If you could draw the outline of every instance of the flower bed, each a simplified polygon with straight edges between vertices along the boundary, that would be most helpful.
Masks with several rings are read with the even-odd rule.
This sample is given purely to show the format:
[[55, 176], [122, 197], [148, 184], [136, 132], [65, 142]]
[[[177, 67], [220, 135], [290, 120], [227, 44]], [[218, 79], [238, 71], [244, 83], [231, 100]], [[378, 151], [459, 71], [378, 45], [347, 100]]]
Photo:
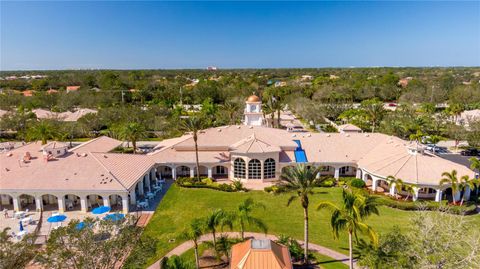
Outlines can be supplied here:
[[220, 184], [216, 182], [212, 179], [207, 177], [201, 177], [199, 182], [197, 178], [185, 177], [180, 177], [176, 179], [175, 184], [184, 188], [206, 188], [211, 189], [228, 192], [246, 191], [248, 189], [245, 189], [240, 181], [234, 182], [231, 184], [224, 183]]

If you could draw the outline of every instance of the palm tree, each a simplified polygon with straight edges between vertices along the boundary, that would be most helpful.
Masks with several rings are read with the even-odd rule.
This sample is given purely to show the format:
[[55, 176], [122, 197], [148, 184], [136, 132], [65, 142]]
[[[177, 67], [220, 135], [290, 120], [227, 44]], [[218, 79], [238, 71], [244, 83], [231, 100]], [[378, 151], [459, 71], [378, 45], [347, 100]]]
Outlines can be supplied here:
[[225, 226], [232, 228], [232, 225], [231, 216], [221, 209], [217, 209], [212, 211], [205, 217], [204, 221], [204, 225], [205, 229], [212, 233], [214, 246], [216, 247], [216, 232], [219, 225], [222, 229]]
[[261, 203], [255, 202], [252, 198], [248, 198], [238, 205], [237, 210], [233, 214], [233, 218], [234, 222], [239, 224], [240, 229], [241, 239], [243, 240], [245, 239], [244, 234], [246, 226], [249, 225], [255, 226], [261, 230], [266, 233], [267, 231], [267, 227], [261, 219], [251, 216], [253, 209], [257, 208], [261, 208], [265, 209], [265, 205]]
[[229, 124], [231, 125], [236, 123], [237, 116], [239, 108], [238, 104], [233, 102], [225, 102], [223, 109], [228, 116]]
[[181, 237], [184, 239], [190, 240], [193, 242], [194, 246], [195, 260], [196, 268], [198, 269], [199, 267], [199, 260], [198, 245], [198, 241], [201, 236], [203, 233], [203, 224], [204, 224], [201, 219], [193, 219], [190, 223], [189, 227], [182, 233]]
[[465, 194], [467, 187], [471, 189], [470, 190], [474, 188], [475, 186], [475, 182], [467, 175], [465, 175], [461, 177], [459, 183], [459, 190], [464, 192], [463, 193], [462, 198], [461, 197], [460, 205], [463, 205]]
[[385, 109], [383, 107], [384, 104], [379, 99], [376, 98], [362, 101], [361, 106], [363, 110], [367, 113], [370, 119], [372, 126], [372, 133], [375, 132], [375, 129], [378, 124], [385, 113]]
[[126, 123], [121, 129], [120, 134], [122, 138], [128, 141], [132, 141], [133, 152], [135, 155], [137, 148], [137, 141], [141, 139], [146, 137], [146, 131], [145, 126], [137, 122], [129, 122], [131, 123]]
[[39, 121], [32, 125], [34, 126], [29, 127], [27, 131], [27, 140], [31, 141], [36, 140], [41, 140], [42, 145], [45, 145], [48, 141], [50, 139], [54, 139], [58, 137], [59, 133], [52, 122], [48, 120], [41, 120]]
[[453, 170], [449, 173], [447, 172], [443, 172], [442, 175], [443, 178], [440, 181], [440, 186], [446, 185], [450, 185], [450, 186], [452, 190], [452, 198], [453, 204], [456, 204], [455, 194], [459, 191], [459, 182], [457, 176], [457, 172], [456, 170]]
[[168, 257], [163, 258], [161, 268], [164, 269], [193, 269], [194, 265], [189, 261], [179, 256], [175, 255], [174, 256]]
[[480, 170], [480, 159], [476, 157], [471, 157], [470, 159], [469, 157], [470, 167], [471, 169], [475, 171], [477, 175], [479, 174]]
[[320, 172], [320, 167], [306, 166], [305, 164], [301, 164], [294, 167], [288, 167], [282, 175], [280, 184], [284, 187], [287, 192], [294, 193], [288, 200], [287, 205], [288, 207], [294, 200], [299, 199], [304, 212], [304, 259], [305, 263], [308, 263], [308, 218], [309, 196], [314, 194], [313, 189], [318, 184], [320, 179], [316, 177]]
[[391, 185], [391, 184], [395, 184], [395, 189], [397, 193], [400, 193], [402, 191], [404, 184], [403, 180], [399, 178], [395, 178], [394, 176], [388, 176], [386, 179], [387, 182]]
[[186, 132], [192, 132], [195, 147], [196, 167], [196, 171], [197, 181], [200, 181], [199, 165], [198, 148], [198, 132], [203, 129], [204, 129], [206, 124], [202, 117], [196, 116], [190, 116], [180, 124], [180, 129]]
[[411, 194], [412, 196], [414, 195], [416, 186], [412, 184], [404, 183], [403, 184], [402, 188], [407, 194], [406, 198], [405, 196], [405, 201], [407, 201]]
[[328, 201], [322, 202], [318, 205], [317, 210], [328, 208], [332, 210], [331, 221], [330, 221], [333, 232], [334, 238], [338, 239], [340, 230], [341, 231], [347, 230], [349, 237], [349, 254], [350, 268], [353, 268], [353, 242], [352, 238], [354, 235], [358, 245], [358, 239], [357, 232], [361, 232], [369, 236], [373, 244], [377, 245], [378, 237], [371, 227], [364, 222], [365, 219], [372, 214], [378, 215], [377, 202], [375, 197], [371, 196], [364, 196], [358, 193], [354, 193], [353, 191], [344, 189], [342, 193], [342, 207], [339, 207], [333, 203]]

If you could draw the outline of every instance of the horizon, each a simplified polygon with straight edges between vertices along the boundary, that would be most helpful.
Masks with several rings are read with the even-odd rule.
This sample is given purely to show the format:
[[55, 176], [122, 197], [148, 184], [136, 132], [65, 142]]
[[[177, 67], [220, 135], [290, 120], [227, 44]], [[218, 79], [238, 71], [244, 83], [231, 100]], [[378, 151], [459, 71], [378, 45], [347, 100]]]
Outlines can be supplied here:
[[247, 2], [36, 2], [32, 3], [1, 1], [1, 12], [0, 71], [113, 70], [201, 70], [213, 65], [222, 70], [245, 69], [311, 69], [334, 68], [453, 68], [480, 67], [480, 2]]

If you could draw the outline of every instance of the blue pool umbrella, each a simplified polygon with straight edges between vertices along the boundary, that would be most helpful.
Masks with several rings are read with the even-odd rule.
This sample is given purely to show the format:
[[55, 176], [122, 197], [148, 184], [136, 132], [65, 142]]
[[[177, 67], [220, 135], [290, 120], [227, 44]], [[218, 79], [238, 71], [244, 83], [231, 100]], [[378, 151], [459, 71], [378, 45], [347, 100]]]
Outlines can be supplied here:
[[106, 206], [102, 206], [98, 207], [92, 210], [92, 213], [95, 214], [102, 214], [110, 211], [111, 209], [110, 207]]
[[110, 214], [106, 215], [103, 219], [109, 221], [119, 221], [125, 218], [125, 215], [120, 213], [113, 213], [115, 214]]
[[65, 220], [67, 217], [64, 215], [55, 215], [57, 216], [52, 216], [47, 219], [47, 222], [53, 223], [57, 222], [61, 222]]
[[24, 228], [22, 223], [20, 220], [19, 225], [20, 225], [19, 230], [20, 232], [24, 231]]
[[82, 230], [85, 226], [85, 223], [84, 222], [80, 222], [74, 227], [78, 230]]

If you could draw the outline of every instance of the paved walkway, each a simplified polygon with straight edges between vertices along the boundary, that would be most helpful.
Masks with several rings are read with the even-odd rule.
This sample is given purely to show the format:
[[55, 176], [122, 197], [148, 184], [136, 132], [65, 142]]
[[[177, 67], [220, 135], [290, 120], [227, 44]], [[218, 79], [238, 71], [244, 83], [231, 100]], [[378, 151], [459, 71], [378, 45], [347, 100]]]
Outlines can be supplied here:
[[[309, 243], [309, 249], [336, 260], [342, 261], [344, 264], [349, 265], [348, 256], [325, 247], [315, 244]], [[170, 257], [174, 255], [179, 256], [193, 247], [193, 243], [190, 241], [186, 241], [175, 248], [166, 254], [165, 257]], [[265, 234], [259, 233], [246, 232], [244, 237], [251, 238], [264, 239], [277, 240], [278, 238], [274, 235]], [[212, 241], [213, 239], [212, 234], [206, 234], [200, 238], [199, 242]], [[231, 237], [240, 237], [239, 232], [225, 232], [221, 234]], [[147, 269], [160, 269], [160, 259], [149, 267]], [[297, 241], [301, 244], [303, 244], [303, 241]]]

